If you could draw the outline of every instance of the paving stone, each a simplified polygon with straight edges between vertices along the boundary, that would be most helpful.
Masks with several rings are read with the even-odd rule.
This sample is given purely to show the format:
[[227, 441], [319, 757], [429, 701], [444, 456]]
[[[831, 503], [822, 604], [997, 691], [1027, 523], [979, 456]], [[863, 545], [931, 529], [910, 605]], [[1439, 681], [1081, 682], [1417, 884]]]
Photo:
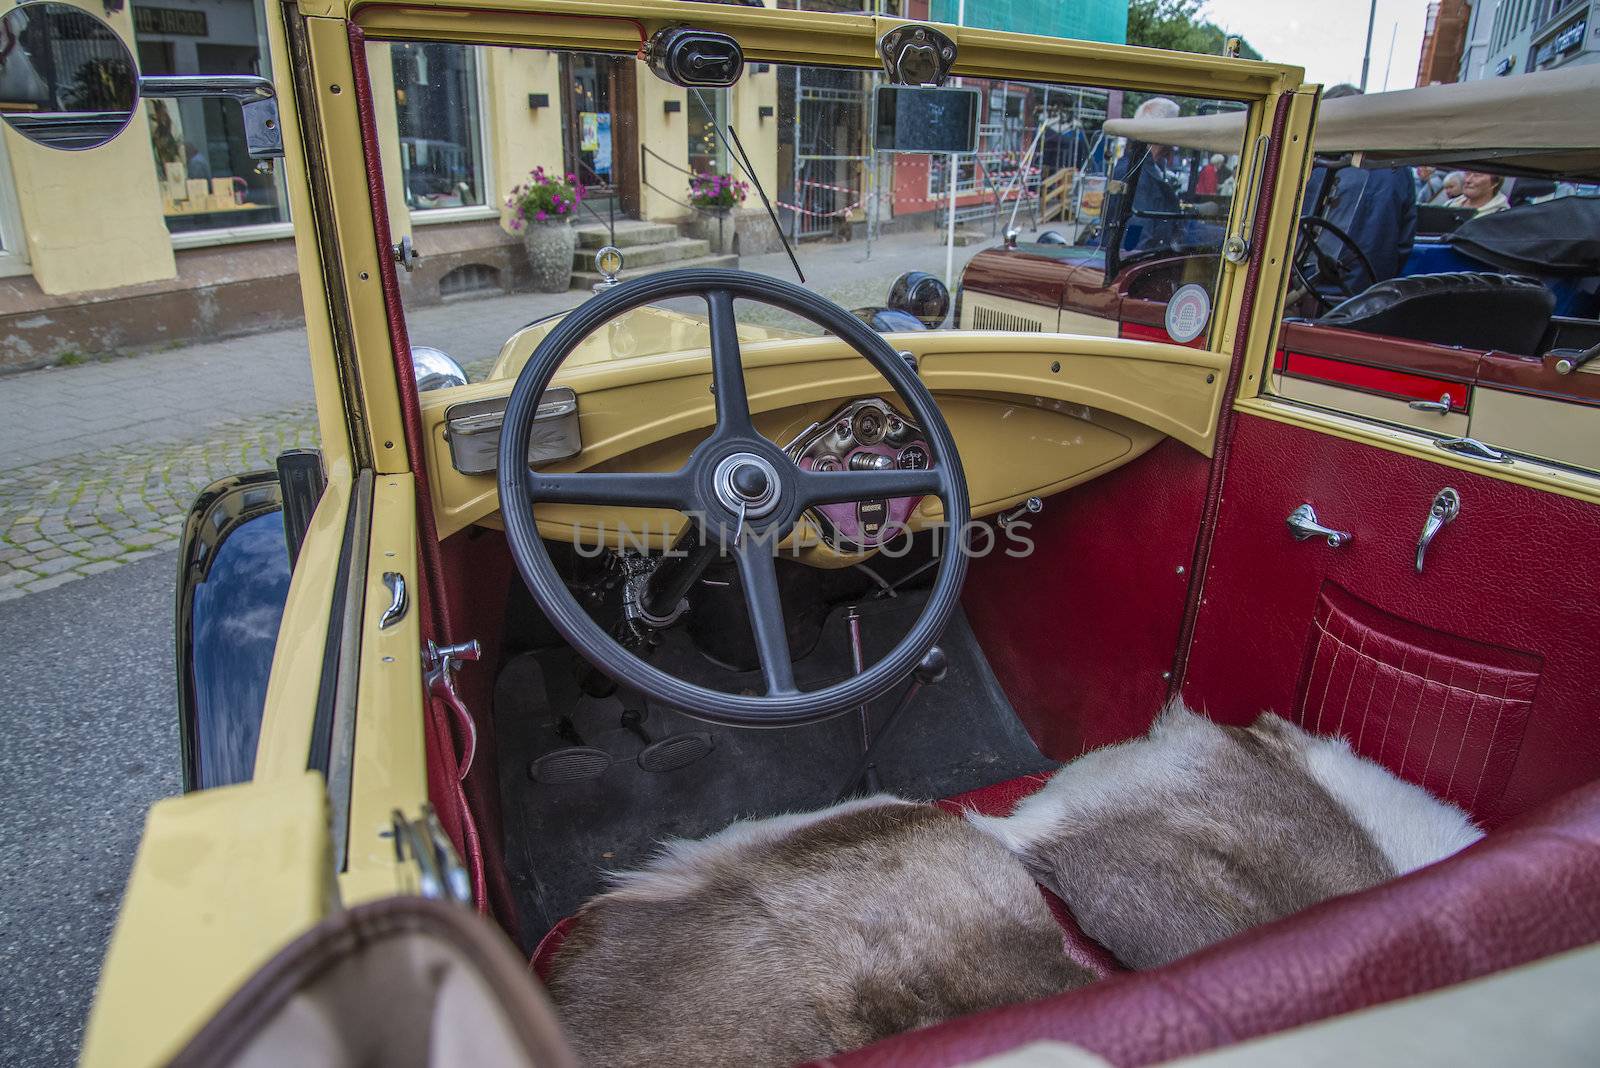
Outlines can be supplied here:
[[85, 576], [97, 574], [116, 569], [124, 565], [124, 561], [118, 560], [102, 560], [85, 564], [76, 569], [78, 573]]
[[0, 572], [0, 590], [13, 588], [40, 577], [35, 571], [20, 569]]
[[36, 580], [21, 587], [29, 593], [36, 593], [55, 588], [81, 578], [78, 574], [69, 571]]
[[48, 576], [55, 575], [72, 569], [82, 563], [78, 557], [62, 555], [56, 558], [39, 563], [32, 570], [41, 575]]

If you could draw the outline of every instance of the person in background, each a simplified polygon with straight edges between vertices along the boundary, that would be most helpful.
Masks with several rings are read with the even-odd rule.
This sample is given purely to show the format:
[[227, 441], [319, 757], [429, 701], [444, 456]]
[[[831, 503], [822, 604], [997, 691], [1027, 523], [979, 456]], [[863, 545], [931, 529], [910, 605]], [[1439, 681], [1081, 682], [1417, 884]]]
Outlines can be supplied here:
[[[1410, 167], [1340, 167], [1333, 175], [1334, 184], [1323, 210], [1329, 221], [1346, 232], [1370, 260], [1375, 277], [1344, 244], [1326, 233], [1318, 239], [1321, 249], [1338, 259], [1344, 276], [1343, 292], [1354, 293], [1398, 275], [1411, 251], [1416, 233], [1416, 183]], [[1343, 83], [1325, 91], [1324, 100], [1363, 94], [1360, 88]]]
[[1220, 154], [1213, 154], [1197, 176], [1193, 192], [1197, 195], [1217, 195], [1219, 186], [1220, 169], [1224, 161], [1224, 156]]
[[1421, 204], [1430, 204], [1443, 190], [1445, 175], [1431, 166], [1423, 165], [1415, 168], [1416, 184], [1416, 203]]
[[1501, 190], [1505, 180], [1500, 176], [1469, 170], [1464, 176], [1462, 194], [1449, 202], [1449, 207], [1466, 207], [1474, 209], [1474, 218], [1508, 209], [1510, 205], [1507, 197]]
[[1448, 206], [1451, 201], [1461, 196], [1464, 190], [1465, 172], [1461, 171], [1453, 171], [1445, 175], [1440, 192], [1427, 202], [1429, 205]]

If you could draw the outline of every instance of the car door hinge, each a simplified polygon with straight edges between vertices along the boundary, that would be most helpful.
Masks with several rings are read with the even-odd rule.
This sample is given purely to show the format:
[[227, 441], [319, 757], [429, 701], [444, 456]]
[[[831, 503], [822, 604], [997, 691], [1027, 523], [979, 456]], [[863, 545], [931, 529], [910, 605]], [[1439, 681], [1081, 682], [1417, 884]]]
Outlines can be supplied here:
[[393, 840], [396, 864], [415, 863], [417, 870], [417, 892], [421, 897], [450, 901], [470, 906], [473, 900], [471, 875], [461, 861], [443, 828], [432, 805], [425, 802], [421, 805], [417, 819], [409, 819], [399, 808], [392, 811], [390, 827], [381, 832], [382, 836]]

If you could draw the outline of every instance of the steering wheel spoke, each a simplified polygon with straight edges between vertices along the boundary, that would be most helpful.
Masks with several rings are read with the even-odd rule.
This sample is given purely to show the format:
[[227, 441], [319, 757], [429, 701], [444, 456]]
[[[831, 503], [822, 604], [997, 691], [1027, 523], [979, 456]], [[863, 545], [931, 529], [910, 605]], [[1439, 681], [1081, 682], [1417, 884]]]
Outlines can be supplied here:
[[693, 508], [692, 483], [687, 474], [681, 470], [672, 472], [589, 472], [557, 473], [527, 472], [527, 484], [534, 503], [562, 503], [664, 508], [688, 511]]
[[755, 640], [768, 695], [796, 693], [785, 619], [777, 580], [773, 547], [769, 540], [758, 537], [740, 537], [734, 548], [744, 593], [745, 602]]
[[936, 468], [918, 470], [848, 471], [800, 471], [798, 491], [802, 507], [867, 500], [926, 496], [941, 493], [941, 478]]
[[707, 292], [710, 340], [718, 433], [755, 434], [751, 418], [732, 294], [723, 288]]

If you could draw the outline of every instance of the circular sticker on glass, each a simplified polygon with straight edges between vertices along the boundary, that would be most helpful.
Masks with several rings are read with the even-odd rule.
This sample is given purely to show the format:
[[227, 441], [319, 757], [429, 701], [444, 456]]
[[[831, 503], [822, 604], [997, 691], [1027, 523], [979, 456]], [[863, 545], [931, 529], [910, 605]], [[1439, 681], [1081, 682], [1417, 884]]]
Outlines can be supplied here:
[[1165, 328], [1168, 335], [1177, 343], [1186, 344], [1198, 337], [1205, 331], [1209, 318], [1211, 307], [1209, 294], [1201, 284], [1191, 283], [1179, 288], [1168, 302], [1165, 314]]

